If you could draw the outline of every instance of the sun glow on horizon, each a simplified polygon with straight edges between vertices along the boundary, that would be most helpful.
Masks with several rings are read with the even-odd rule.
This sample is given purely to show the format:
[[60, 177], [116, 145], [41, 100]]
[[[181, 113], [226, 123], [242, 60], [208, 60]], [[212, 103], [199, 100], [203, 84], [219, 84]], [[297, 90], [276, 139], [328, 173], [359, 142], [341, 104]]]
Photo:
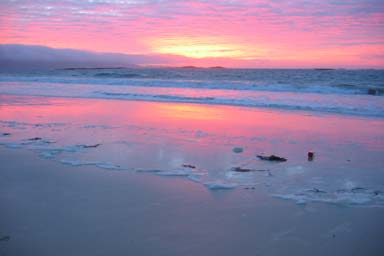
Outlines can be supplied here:
[[217, 38], [181, 37], [175, 38], [170, 38], [155, 40], [152, 41], [152, 50], [157, 53], [164, 54], [178, 55], [190, 58], [200, 59], [205, 58], [224, 58], [247, 59], [255, 57], [254, 55], [261, 55], [264, 51], [260, 49], [251, 51], [250, 47], [248, 46], [237, 43], [231, 43], [221, 39]]

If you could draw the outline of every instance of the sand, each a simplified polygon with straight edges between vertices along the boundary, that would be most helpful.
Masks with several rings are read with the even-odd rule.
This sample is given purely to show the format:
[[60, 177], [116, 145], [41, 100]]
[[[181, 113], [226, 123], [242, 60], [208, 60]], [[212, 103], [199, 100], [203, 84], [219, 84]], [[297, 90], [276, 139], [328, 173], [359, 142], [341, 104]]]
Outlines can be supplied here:
[[1, 149], [0, 154], [2, 165], [0, 175], [1, 235], [9, 235], [11, 240], [0, 242], [0, 255], [233, 255], [239, 253], [250, 255], [380, 255], [383, 250], [382, 237], [384, 232], [382, 219], [384, 208], [341, 207], [336, 205], [318, 204], [299, 206], [290, 202], [271, 198], [256, 191], [239, 189], [232, 191], [210, 191], [198, 184], [181, 179], [164, 178], [151, 175], [107, 171], [92, 167], [70, 167], [54, 162], [40, 159], [32, 152], [21, 150]]
[[[383, 147], [382, 120], [348, 116], [318, 115], [302, 112], [286, 112], [244, 108], [187, 104], [2, 96], [0, 152], [0, 237], [10, 237], [0, 242], [0, 255], [232, 255], [240, 253], [247, 255], [380, 255], [384, 249], [381, 239], [384, 233], [382, 200], [379, 192], [383, 183]], [[269, 163], [255, 158], [258, 153], [282, 155], [289, 160], [285, 163]], [[250, 168], [268, 169], [272, 176], [262, 172], [240, 174], [230, 171], [232, 167], [240, 165]], [[230, 189], [210, 189], [207, 184], [221, 185], [235, 185]], [[307, 161], [306, 154], [309, 149], [316, 152], [314, 161]], [[196, 166], [196, 170], [181, 167], [184, 162]], [[241, 147], [243, 152], [233, 153], [234, 147]], [[326, 195], [314, 191], [323, 189]]]

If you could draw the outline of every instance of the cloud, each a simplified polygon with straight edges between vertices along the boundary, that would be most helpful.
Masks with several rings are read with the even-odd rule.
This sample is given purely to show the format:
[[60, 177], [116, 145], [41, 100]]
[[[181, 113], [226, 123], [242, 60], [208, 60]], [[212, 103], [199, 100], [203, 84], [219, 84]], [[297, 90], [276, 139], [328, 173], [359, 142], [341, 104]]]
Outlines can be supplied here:
[[[155, 66], [185, 66], [190, 65], [204, 67], [217, 66], [247, 68], [298, 68], [339, 67], [350, 68], [383, 67], [384, 61], [382, 52], [378, 52], [370, 54], [360, 54], [356, 57], [350, 56], [349, 52], [353, 51], [355, 46], [344, 46], [344, 52], [337, 49], [331, 49], [316, 53], [319, 57], [337, 54], [341, 55], [341, 59], [336, 59], [332, 61], [326, 60], [309, 61], [301, 58], [285, 56], [270, 58], [259, 57], [246, 59], [238, 59], [218, 57], [213, 57], [197, 59], [168, 54], [153, 54], [149, 55], [131, 54], [103, 53], [70, 49], [57, 49], [43, 46], [8, 44], [0, 44], [0, 70], [23, 70], [46, 69], [75, 68], [97, 68], [120, 67]], [[364, 60], [371, 64], [365, 66], [360, 63]], [[349, 60], [349, 64], [345, 66], [344, 59]], [[314, 54], [312, 51], [303, 54]]]
[[153, 65], [166, 64], [175, 61], [179, 61], [184, 59], [184, 57], [164, 55], [139, 55], [129, 54], [107, 53], [99, 53], [88, 51], [69, 49], [57, 49], [43, 46], [10, 44], [0, 44], [0, 66], [3, 69], [48, 69], [86, 67], [131, 67], [137, 65]]
[[[65, 0], [61, 1], [45, 0], [0, 0], [0, 33], [2, 37], [0, 43], [15, 44], [42, 45], [59, 48], [85, 49], [100, 52], [117, 52], [129, 54], [132, 58], [135, 54], [156, 56], [161, 53], [175, 53], [176, 48], [190, 51], [189, 46], [193, 43], [199, 49], [216, 46], [230, 46], [247, 57], [267, 59], [275, 59], [280, 56], [295, 59], [303, 51], [308, 52], [307, 56], [302, 56], [312, 63], [317, 61], [311, 56], [316, 56], [327, 47], [342, 48], [346, 45], [357, 45], [362, 42], [361, 46], [376, 44], [376, 51], [372, 46], [366, 54], [371, 54], [383, 48], [384, 37], [384, 6], [381, 0], [325, 0], [321, 1], [299, 0], [286, 1], [274, 0], [121, 0]], [[177, 41], [178, 45], [162, 44]], [[168, 49], [162, 52], [157, 49]], [[360, 52], [354, 56], [365, 54]]]

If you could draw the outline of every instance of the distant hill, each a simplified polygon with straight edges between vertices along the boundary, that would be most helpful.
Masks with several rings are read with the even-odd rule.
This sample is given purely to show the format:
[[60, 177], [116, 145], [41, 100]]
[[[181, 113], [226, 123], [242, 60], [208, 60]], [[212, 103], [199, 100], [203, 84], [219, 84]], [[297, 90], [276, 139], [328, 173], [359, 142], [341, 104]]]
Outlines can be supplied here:
[[[189, 65], [187, 66], [182, 66], [178, 68], [189, 69], [206, 69], [206, 67], [201, 67]], [[208, 67], [208, 69], [224, 69], [224, 67], [220, 66], [215, 66], [211, 67]]]
[[179, 58], [181, 57], [166, 55], [139, 55], [131, 54], [109, 53], [101, 53], [81, 50], [52, 48], [44, 46], [9, 44], [0, 44], [0, 69], [3, 70], [26, 69], [52, 69], [75, 68], [100, 68], [121, 67], [119, 68], [136, 67], [139, 65], [158, 64], [166, 63], [171, 58]]

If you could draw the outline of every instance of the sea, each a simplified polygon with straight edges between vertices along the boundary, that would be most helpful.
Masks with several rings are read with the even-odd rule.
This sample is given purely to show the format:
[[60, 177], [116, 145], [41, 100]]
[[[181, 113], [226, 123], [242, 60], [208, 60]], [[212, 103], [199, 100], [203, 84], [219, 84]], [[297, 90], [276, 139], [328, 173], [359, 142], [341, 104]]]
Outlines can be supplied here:
[[218, 67], [212, 68], [197, 68], [193, 67], [171, 68], [71, 68], [51, 70], [17, 71], [0, 71], [0, 94], [67, 97], [130, 100], [167, 102], [179, 102], [268, 108], [288, 110], [300, 110], [318, 113], [332, 113], [336, 114], [378, 117], [384, 117], [384, 70], [369, 69], [365, 70], [330, 69], [231, 69]]

